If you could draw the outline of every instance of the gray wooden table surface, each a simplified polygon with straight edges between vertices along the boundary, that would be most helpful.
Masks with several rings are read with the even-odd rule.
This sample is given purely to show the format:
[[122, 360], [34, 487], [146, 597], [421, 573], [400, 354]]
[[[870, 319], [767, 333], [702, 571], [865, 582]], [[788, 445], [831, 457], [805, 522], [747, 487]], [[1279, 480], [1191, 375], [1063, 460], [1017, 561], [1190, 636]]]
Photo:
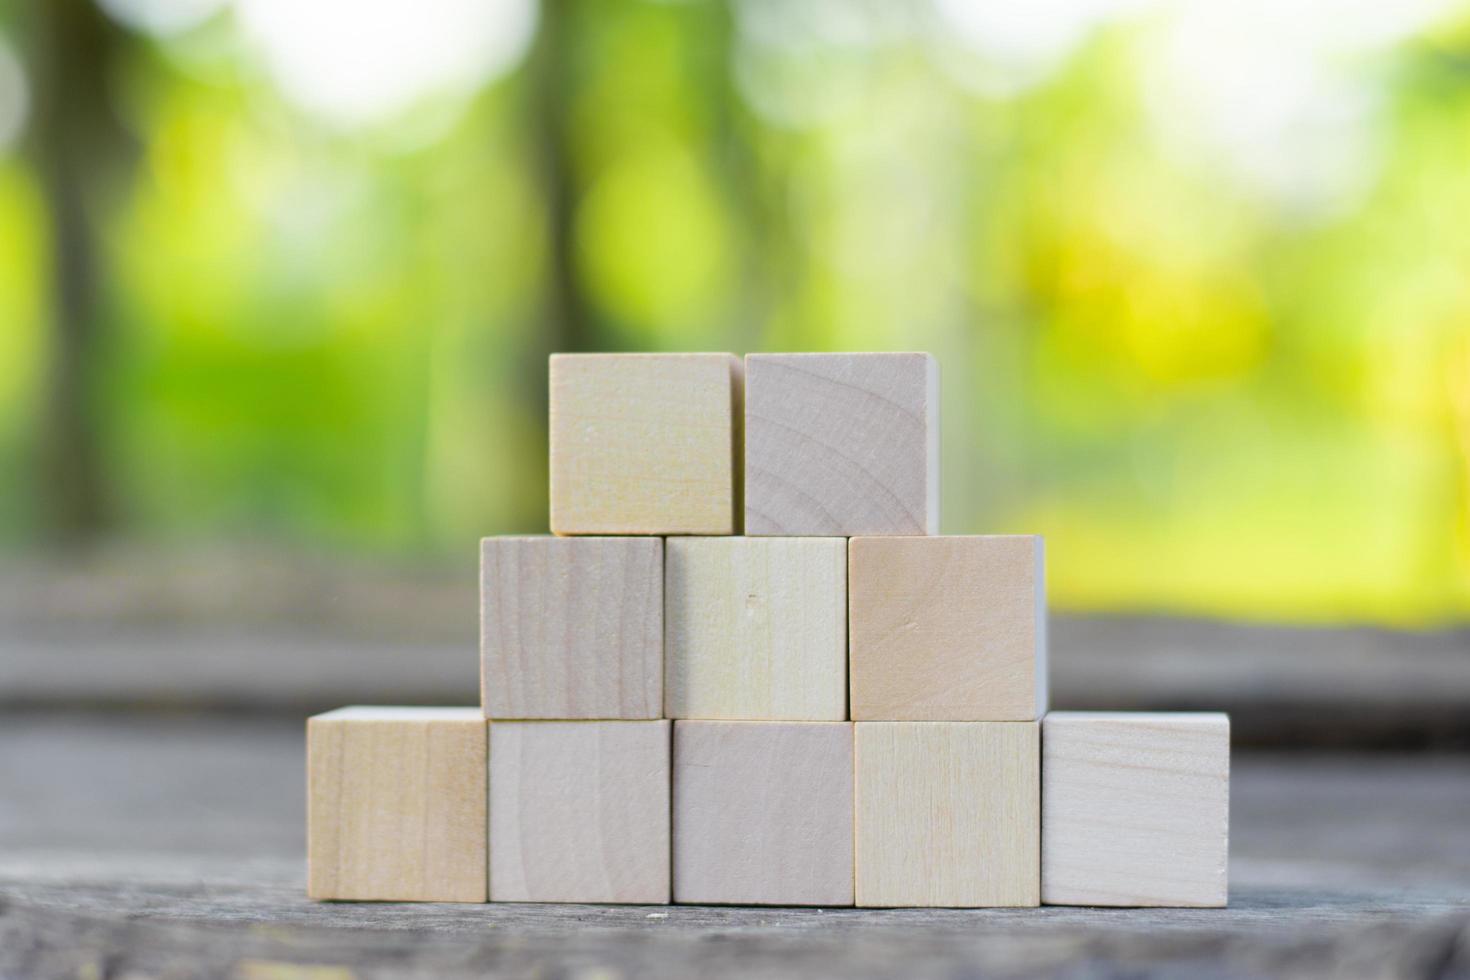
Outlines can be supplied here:
[[852, 910], [484, 905], [313, 904], [303, 898], [303, 747], [300, 720], [32, 712], [0, 716], [0, 976], [326, 978], [396, 976], [685, 977], [710, 975], [876, 977], [1180, 976], [1470, 977], [1470, 762], [1463, 756], [1236, 753], [1232, 813], [1232, 906], [1224, 910]]

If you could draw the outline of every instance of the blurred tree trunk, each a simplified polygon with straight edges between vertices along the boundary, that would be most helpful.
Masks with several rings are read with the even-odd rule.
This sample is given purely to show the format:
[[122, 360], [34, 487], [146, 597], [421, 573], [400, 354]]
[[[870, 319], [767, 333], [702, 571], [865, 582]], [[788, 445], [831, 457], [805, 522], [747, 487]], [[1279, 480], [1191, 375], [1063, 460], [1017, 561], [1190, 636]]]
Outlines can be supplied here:
[[[542, 456], [549, 461], [549, 384], [548, 355], [557, 352], [581, 352], [598, 350], [595, 321], [579, 282], [576, 258], [575, 223], [579, 194], [572, 142], [572, 104], [576, 88], [575, 39], [579, 10], [575, 0], [543, 0], [528, 76], [530, 91], [527, 105], [534, 149], [533, 165], [537, 168], [545, 214], [546, 259], [542, 293], [542, 321], [526, 348], [525, 381], [529, 405], [542, 406], [538, 420], [546, 453]], [[538, 507], [537, 521], [543, 528], [548, 514]]]
[[117, 32], [90, 0], [48, 0], [30, 6], [28, 28], [32, 36], [34, 101], [31, 147], [50, 218], [52, 346], [41, 442], [43, 506], [48, 510], [52, 529], [64, 542], [83, 543], [106, 529], [110, 515], [107, 475], [102, 461], [98, 381], [103, 367], [100, 347], [101, 317], [97, 225], [107, 173], [125, 148], [107, 100], [107, 76]]
[[572, 104], [576, 87], [574, 49], [579, 9], [574, 0], [551, 0], [542, 4], [538, 34], [532, 58], [532, 111], [547, 221], [547, 270], [544, 342], [535, 354], [541, 360], [537, 372], [545, 378], [544, 354], [559, 351], [586, 351], [596, 349], [594, 321], [579, 283], [576, 266], [575, 218], [579, 195], [571, 145]]

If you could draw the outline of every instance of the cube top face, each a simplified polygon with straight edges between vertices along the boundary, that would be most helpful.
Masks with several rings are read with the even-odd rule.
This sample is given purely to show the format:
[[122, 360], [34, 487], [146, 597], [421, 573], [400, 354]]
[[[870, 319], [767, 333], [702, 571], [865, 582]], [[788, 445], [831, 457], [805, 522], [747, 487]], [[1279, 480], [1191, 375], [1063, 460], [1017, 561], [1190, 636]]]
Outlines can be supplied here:
[[309, 721], [313, 724], [344, 721], [361, 722], [463, 722], [481, 724], [484, 719], [479, 709], [471, 707], [411, 706], [364, 706], [360, 705], [340, 708], [313, 716]]
[[547, 722], [496, 722], [489, 725], [489, 897], [493, 901], [663, 904], [670, 900], [670, 721]]
[[859, 722], [855, 726], [855, 811], [856, 903], [860, 906], [927, 906], [948, 907], [1037, 906], [1040, 898], [1040, 743], [1038, 723]]
[[849, 722], [760, 722], [678, 721], [674, 730], [674, 900], [688, 903], [840, 906], [853, 904], [853, 728]]
[[1225, 714], [1053, 712], [1043, 721], [1043, 901], [1049, 904], [1117, 906], [1224, 906], [1228, 897], [1229, 723]]
[[847, 713], [846, 587], [847, 543], [841, 538], [761, 539], [731, 537], [669, 539], [665, 556], [665, 714], [672, 718], [791, 720], [845, 720]]
[[481, 545], [481, 694], [484, 717], [504, 719], [657, 719], [663, 712], [663, 541], [656, 538], [558, 538], [545, 536], [485, 538]]
[[739, 531], [738, 497], [742, 388], [740, 360], [727, 353], [703, 354], [558, 354], [550, 359], [550, 524], [556, 534], [730, 535]]
[[319, 900], [360, 900], [482, 902], [486, 900], [486, 729], [478, 709], [371, 708], [355, 707], [314, 717], [308, 721], [308, 895]]
[[867, 353], [863, 354], [751, 354], [745, 360], [745, 533], [751, 535], [833, 536], [937, 534], [939, 527], [939, 406], [937, 362], [924, 353]]
[[1046, 710], [1048, 697], [1043, 547], [1040, 536], [871, 537], [849, 541], [849, 632], [851, 717], [855, 720], [1018, 721], [1037, 720]]

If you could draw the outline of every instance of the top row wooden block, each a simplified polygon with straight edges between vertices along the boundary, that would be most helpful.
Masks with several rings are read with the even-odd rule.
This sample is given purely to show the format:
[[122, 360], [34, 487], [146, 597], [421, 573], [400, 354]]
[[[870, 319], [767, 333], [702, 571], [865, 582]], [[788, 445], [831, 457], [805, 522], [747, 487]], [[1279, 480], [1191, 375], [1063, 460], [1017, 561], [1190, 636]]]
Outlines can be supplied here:
[[738, 498], [742, 384], [742, 362], [731, 354], [558, 354], [550, 359], [550, 523], [553, 534], [624, 535], [731, 535], [739, 532]]
[[922, 353], [865, 354], [783, 354], [749, 355], [746, 364], [745, 522], [747, 535], [833, 536], [938, 534], [939, 527], [938, 370], [934, 358]]
[[550, 366], [551, 530], [558, 535], [731, 535], [799, 536], [920, 535], [938, 534], [938, 373], [935, 359], [923, 353], [751, 354], [742, 362], [731, 354], [554, 354]]

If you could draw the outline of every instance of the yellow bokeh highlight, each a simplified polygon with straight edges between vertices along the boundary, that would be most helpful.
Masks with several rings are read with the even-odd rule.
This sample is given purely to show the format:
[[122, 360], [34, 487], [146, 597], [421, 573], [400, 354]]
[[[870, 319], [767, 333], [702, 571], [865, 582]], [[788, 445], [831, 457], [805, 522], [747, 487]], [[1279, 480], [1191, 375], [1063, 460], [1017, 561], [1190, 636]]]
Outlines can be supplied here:
[[578, 255], [590, 298], [611, 317], [625, 325], [639, 342], [656, 348], [681, 344], [700, 350], [721, 324], [715, 312], [727, 304], [733, 285], [733, 257], [728, 239], [729, 225], [716, 188], [704, 168], [685, 148], [666, 140], [654, 140], [616, 160], [593, 184], [577, 213]]
[[32, 174], [14, 162], [0, 159], [0, 434], [12, 436], [22, 423], [33, 420], [45, 372], [46, 344], [45, 335], [47, 308], [45, 285], [51, 272], [45, 259], [51, 245], [39, 190]]

